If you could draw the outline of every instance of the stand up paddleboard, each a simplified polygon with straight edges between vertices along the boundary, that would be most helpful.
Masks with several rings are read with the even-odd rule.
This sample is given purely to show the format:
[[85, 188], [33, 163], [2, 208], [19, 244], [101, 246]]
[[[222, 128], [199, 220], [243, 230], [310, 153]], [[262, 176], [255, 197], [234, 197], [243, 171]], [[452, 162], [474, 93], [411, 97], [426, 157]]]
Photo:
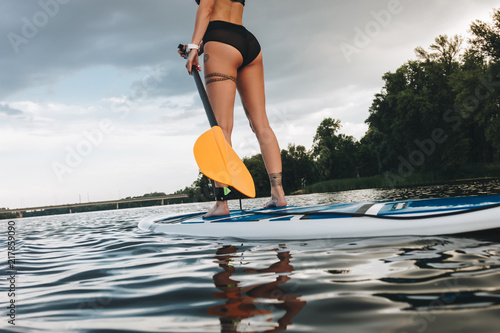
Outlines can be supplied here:
[[338, 204], [306, 207], [287, 207], [283, 209], [271, 209], [231, 211], [230, 215], [204, 219], [201, 212], [178, 215], [160, 215], [148, 217], [139, 222], [139, 228], [146, 231], [176, 235], [200, 237], [234, 238], [252, 240], [297, 240], [335, 238], [351, 238], [413, 235], [418, 236], [448, 235], [500, 228], [500, 195], [490, 196], [466, 197], [408, 200], [385, 202], [369, 202]]

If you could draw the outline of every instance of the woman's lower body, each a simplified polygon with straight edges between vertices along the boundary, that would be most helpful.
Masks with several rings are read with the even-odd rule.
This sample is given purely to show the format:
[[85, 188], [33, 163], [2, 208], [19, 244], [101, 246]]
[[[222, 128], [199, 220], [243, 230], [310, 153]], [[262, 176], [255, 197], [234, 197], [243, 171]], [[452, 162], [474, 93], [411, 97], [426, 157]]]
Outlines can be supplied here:
[[[231, 145], [231, 137], [233, 126], [235, 97], [238, 90], [246, 114], [249, 120], [250, 125], [258, 140], [265, 165], [270, 178], [271, 190], [271, 199], [265, 206], [270, 207], [281, 207], [287, 205], [281, 181], [282, 166], [280, 150], [277, 139], [269, 123], [266, 112], [265, 102], [264, 75], [261, 48], [255, 37], [242, 26], [222, 21], [214, 21], [209, 24], [204, 39], [204, 67], [207, 93], [218, 123], [222, 129], [226, 139]], [[221, 196], [217, 196], [216, 206], [205, 215], [208, 216], [228, 215], [229, 213], [226, 200]], [[223, 188], [223, 184], [216, 183], [216, 188]]]

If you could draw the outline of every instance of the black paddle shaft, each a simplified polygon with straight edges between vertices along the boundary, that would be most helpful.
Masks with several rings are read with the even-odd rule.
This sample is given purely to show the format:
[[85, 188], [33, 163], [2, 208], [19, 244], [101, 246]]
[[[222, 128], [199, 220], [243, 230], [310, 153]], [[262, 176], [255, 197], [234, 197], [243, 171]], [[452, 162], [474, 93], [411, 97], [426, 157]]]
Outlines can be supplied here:
[[[194, 78], [198, 91], [204, 107], [207, 117], [211, 127], [218, 126], [213, 110], [211, 106], [204, 86], [202, 81], [197, 67], [193, 65], [192, 70], [192, 74]], [[184, 46], [185, 45], [179, 44], [178, 48], [182, 52], [187, 56], [185, 51]]]

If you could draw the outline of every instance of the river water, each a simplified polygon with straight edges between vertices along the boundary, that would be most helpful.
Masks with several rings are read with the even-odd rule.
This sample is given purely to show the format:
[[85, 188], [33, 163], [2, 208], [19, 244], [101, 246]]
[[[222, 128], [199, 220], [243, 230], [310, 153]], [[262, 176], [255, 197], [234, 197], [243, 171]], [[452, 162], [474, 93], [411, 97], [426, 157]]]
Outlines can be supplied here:
[[[210, 208], [210, 203], [202, 203], [19, 219], [9, 222], [15, 231], [15, 263], [7, 258], [8, 221], [1, 221], [3, 255], [0, 264], [2, 271], [0, 332], [325, 332], [498, 332], [500, 325], [500, 236], [499, 231], [447, 237], [403, 237], [323, 240], [283, 243], [266, 241], [242, 242], [203, 238], [186, 238], [143, 232], [136, 227], [140, 219], [153, 214], [168, 212], [190, 212]], [[288, 197], [291, 205], [308, 205], [328, 203], [452, 196], [500, 194], [500, 181], [495, 180], [448, 185], [418, 187], [387, 190], [364, 190]], [[260, 207], [262, 199], [243, 201], [245, 208]], [[230, 202], [233, 209], [238, 207], [238, 202]]]

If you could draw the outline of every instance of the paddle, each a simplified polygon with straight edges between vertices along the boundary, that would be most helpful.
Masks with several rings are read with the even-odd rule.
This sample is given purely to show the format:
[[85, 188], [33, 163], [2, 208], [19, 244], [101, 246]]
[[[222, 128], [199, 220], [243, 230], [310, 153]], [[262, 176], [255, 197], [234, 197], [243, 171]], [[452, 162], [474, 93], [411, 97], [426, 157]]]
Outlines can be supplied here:
[[[255, 187], [253, 179], [250, 173], [240, 158], [239, 158], [225, 138], [221, 128], [218, 125], [196, 65], [192, 67], [192, 73], [208, 119], [211, 129], [200, 136], [195, 143], [194, 148], [194, 153], [195, 159], [202, 173], [209, 178], [220, 183], [230, 186], [246, 196], [253, 198], [255, 197]], [[184, 45], [179, 44], [178, 49], [185, 54]]]

